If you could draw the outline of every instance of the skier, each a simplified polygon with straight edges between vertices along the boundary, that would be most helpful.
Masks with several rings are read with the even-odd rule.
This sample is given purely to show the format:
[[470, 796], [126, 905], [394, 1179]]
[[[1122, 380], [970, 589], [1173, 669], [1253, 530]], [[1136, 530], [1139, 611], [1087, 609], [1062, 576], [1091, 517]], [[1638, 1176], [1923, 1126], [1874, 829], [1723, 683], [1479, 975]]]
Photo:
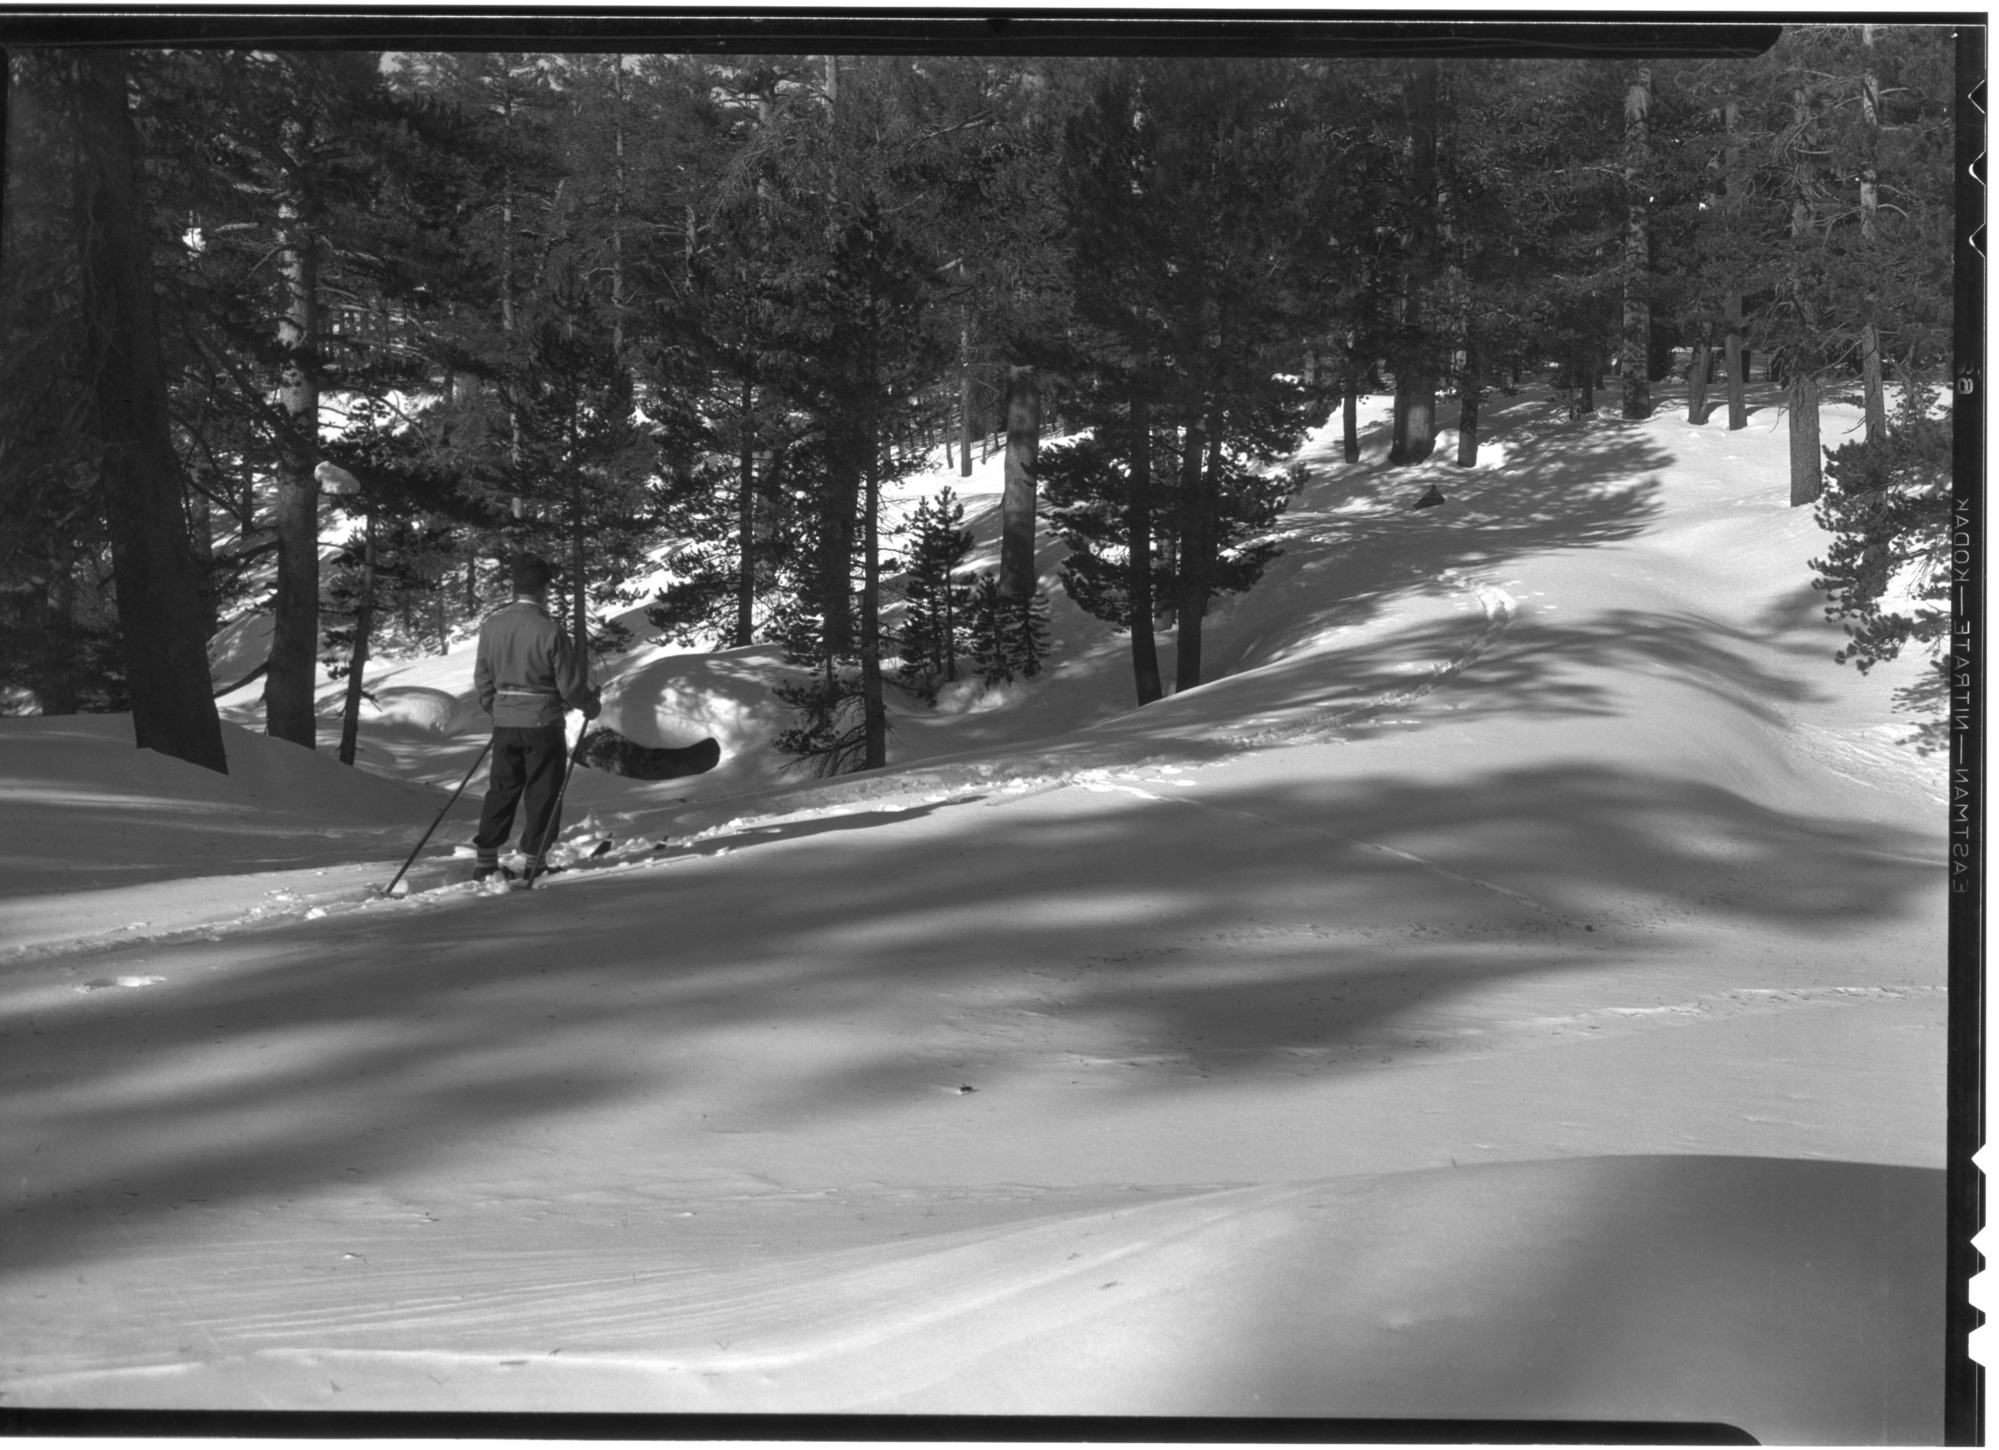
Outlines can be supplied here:
[[600, 696], [563, 631], [546, 609], [546, 590], [553, 571], [546, 559], [526, 553], [513, 561], [514, 600], [488, 617], [481, 626], [475, 675], [479, 704], [493, 719], [492, 762], [479, 831], [473, 840], [477, 856], [474, 880], [483, 882], [498, 873], [511, 882], [515, 873], [500, 866], [499, 853], [511, 835], [517, 806], [526, 805], [520, 843], [529, 884], [542, 872], [555, 823], [552, 819], [564, 773], [566, 748], [563, 718], [565, 707], [581, 710], [587, 722], [601, 712]]

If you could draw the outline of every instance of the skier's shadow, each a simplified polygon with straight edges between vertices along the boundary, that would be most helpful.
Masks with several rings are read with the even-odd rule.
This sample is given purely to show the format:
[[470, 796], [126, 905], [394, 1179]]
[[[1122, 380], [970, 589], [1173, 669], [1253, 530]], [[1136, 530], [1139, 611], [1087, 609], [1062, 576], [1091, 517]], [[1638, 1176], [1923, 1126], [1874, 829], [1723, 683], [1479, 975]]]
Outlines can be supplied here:
[[856, 830], [908, 821], [930, 815], [943, 806], [973, 804], [987, 798], [983, 794], [959, 796], [904, 809], [880, 809], [764, 825], [750, 825], [724, 836], [707, 837], [699, 841], [676, 844], [663, 842], [654, 849], [658, 860], [692, 856], [709, 856], [750, 846], [765, 845], [840, 831]]

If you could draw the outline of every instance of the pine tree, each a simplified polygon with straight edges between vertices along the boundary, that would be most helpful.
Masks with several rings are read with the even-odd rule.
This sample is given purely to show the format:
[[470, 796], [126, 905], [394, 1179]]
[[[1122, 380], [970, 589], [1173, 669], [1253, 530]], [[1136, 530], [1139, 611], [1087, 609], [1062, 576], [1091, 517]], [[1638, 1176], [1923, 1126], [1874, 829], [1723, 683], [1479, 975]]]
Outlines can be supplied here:
[[208, 679], [207, 658], [176, 457], [172, 450], [139, 140], [129, 109], [130, 74], [123, 56], [114, 51], [82, 52], [66, 63], [71, 70], [80, 159], [78, 179], [83, 249], [81, 280], [86, 362], [93, 386], [103, 494], [117, 587], [118, 613], [137, 744], [227, 774], [228, 764]]
[[[1696, 243], [1719, 261], [1732, 347], [1767, 349], [1783, 381], [1792, 436], [1792, 502], [1811, 502], [1821, 485], [1820, 400], [1856, 379], [1863, 409], [1870, 409], [1868, 377], [1889, 357], [1910, 384], [1942, 360], [1950, 271], [1949, 40], [1938, 27], [1799, 26], [1788, 28], [1776, 48], [1756, 60], [1697, 74], [1723, 129], [1721, 205], [1707, 213]], [[1730, 359], [1731, 428], [1747, 422], [1736, 393], [1744, 367]]]
[[933, 498], [922, 499], [910, 519], [903, 593], [906, 605], [897, 638], [901, 660], [898, 673], [904, 685], [928, 703], [934, 703], [939, 688], [958, 679], [958, 658], [964, 650], [970, 623], [971, 586], [955, 578], [973, 544], [973, 534], [963, 527], [964, 508], [948, 485]]
[[[1935, 711], [1947, 696], [1950, 661], [1946, 648], [1951, 624], [1952, 424], [1948, 416], [1933, 416], [1925, 390], [1911, 389], [1891, 423], [1876, 437], [1845, 443], [1826, 458], [1826, 486], [1815, 503], [1815, 520], [1834, 538], [1823, 558], [1811, 560], [1814, 587], [1827, 595], [1826, 617], [1844, 622], [1851, 642], [1835, 656], [1864, 672], [1913, 645], [1927, 651], [1934, 667], [1924, 680], [1900, 693], [1904, 707]], [[1933, 723], [1925, 732], [1933, 745], [1941, 727]]]
[[[182, 243], [162, 296], [171, 313], [177, 412], [201, 509], [226, 508], [240, 529], [235, 549], [216, 562], [237, 575], [252, 555], [275, 564], [274, 629], [265, 694], [267, 730], [308, 748], [314, 743], [314, 659], [320, 649], [318, 536], [323, 507], [314, 474], [331, 440], [321, 432], [321, 408], [354, 393], [420, 386], [423, 373], [411, 344], [421, 292], [438, 273], [453, 197], [429, 162], [449, 144], [450, 122], [436, 107], [391, 88], [374, 54], [175, 51], [162, 56], [141, 119], [161, 166], [164, 213], [155, 223]], [[243, 503], [230, 501], [240, 477]]]
[[11, 58], [5, 205], [0, 210], [0, 257], [0, 437], [6, 441], [0, 475], [0, 681], [10, 696], [0, 708], [54, 715], [129, 709], [103, 504], [103, 477], [94, 425], [95, 401], [84, 328], [75, 199], [79, 161], [66, 58], [53, 51]]
[[882, 626], [882, 490], [914, 462], [910, 451], [895, 446], [956, 353], [941, 303], [952, 272], [935, 219], [937, 200], [949, 191], [963, 130], [926, 74], [898, 60], [883, 58], [841, 69], [838, 96], [790, 106], [760, 130], [746, 160], [771, 164], [771, 193], [796, 235], [816, 235], [818, 245], [793, 258], [784, 331], [796, 341], [784, 348], [781, 385], [792, 405], [812, 422], [791, 453], [804, 487], [796, 501], [812, 580], [796, 617], [814, 622], [818, 635], [805, 661], [828, 681], [842, 677], [850, 661], [861, 692], [862, 769], [885, 765], [889, 732], [881, 664], [889, 643]]
[[1003, 582], [995, 572], [982, 572], [972, 589], [972, 650], [974, 665], [982, 681], [989, 687], [1037, 676], [1048, 653], [1049, 605], [1044, 591], [1038, 590], [1024, 598], [1005, 594]]
[[[1175, 610], [1178, 689], [1201, 682], [1201, 624], [1214, 597], [1250, 586], [1275, 550], [1253, 543], [1296, 484], [1267, 488], [1264, 470], [1298, 446], [1313, 403], [1304, 385], [1279, 373], [1279, 362], [1314, 330], [1324, 230], [1318, 219], [1322, 138], [1305, 108], [1288, 105], [1290, 74], [1277, 67], [1146, 64], [1108, 66], [1070, 129], [1065, 158], [1065, 200], [1074, 250], [1071, 282], [1079, 325], [1069, 360], [1077, 416], [1095, 429], [1091, 439], [1049, 452], [1043, 471], [1051, 516], [1072, 547], [1064, 583], [1082, 607], [1140, 630], [1127, 601], [1158, 583], [1157, 599]], [[1154, 537], [1150, 560], [1129, 546], [1139, 530]], [[1143, 652], [1135, 638], [1134, 668], [1143, 673]], [[1144, 434], [1131, 423], [1142, 410]]]

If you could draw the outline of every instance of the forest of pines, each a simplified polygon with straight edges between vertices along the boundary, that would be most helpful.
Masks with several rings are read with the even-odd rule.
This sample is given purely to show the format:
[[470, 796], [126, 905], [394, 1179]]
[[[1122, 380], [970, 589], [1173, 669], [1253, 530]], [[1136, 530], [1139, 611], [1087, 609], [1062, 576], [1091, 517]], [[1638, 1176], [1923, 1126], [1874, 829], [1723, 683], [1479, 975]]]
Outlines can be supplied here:
[[[1037, 539], [1066, 543], [1060, 583], [1079, 607], [1129, 631], [1136, 704], [1202, 683], [1201, 623], [1218, 597], [1255, 588], [1298, 475], [1285, 466], [1308, 431], [1341, 416], [1349, 461], [1360, 394], [1393, 393], [1393, 465], [1426, 461], [1448, 417], [1461, 465], [1476, 463], [1480, 399], [1535, 382], [1577, 410], [1648, 416], [1655, 382], [1684, 377], [1692, 422], [1739, 429], [1752, 368], [1786, 389], [1793, 505], [1814, 505], [1834, 538], [1817, 580], [1867, 662], [1943, 628], [1934, 593], [1907, 616], [1883, 604], [1898, 574], [1942, 549], [1950, 450], [1932, 414], [1951, 362], [1954, 38], [1938, 26], [1811, 25], [1750, 59], [1394, 60], [49, 50], [12, 51], [0, 318], [0, 682], [12, 710], [132, 710], [139, 743], [223, 770], [205, 643], [250, 610], [274, 621], [264, 689], [269, 734], [312, 748], [317, 663], [352, 672], [375, 649], [438, 649], [506, 594], [505, 557], [531, 548], [562, 568], [552, 605], [580, 648], [612, 652], [632, 642], [607, 619], [638, 604], [666, 637], [711, 649], [776, 641], [799, 667], [782, 746], [819, 771], [882, 767], [896, 710], [924, 709], [954, 679], [1033, 677], [1049, 651]], [[897, 533], [882, 498], [940, 446], [967, 476], [977, 455], [1005, 458], [999, 568], [972, 578], [960, 510], [947, 494]], [[1825, 468], [1818, 404], [1850, 394], [1868, 427]], [[350, 544], [321, 559], [326, 510], [352, 521]], [[1163, 679], [1153, 639], [1172, 630], [1175, 678]]]

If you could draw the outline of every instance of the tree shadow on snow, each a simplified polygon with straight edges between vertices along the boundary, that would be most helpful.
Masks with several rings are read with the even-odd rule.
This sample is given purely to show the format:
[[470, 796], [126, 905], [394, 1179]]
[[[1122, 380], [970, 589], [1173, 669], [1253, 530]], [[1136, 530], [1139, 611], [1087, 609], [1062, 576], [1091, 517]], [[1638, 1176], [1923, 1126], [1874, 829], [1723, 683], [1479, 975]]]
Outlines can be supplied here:
[[[1226, 758], [1243, 744], [1319, 738], [1363, 740], [1387, 728], [1419, 731], [1436, 722], [1629, 716], [1635, 703], [1607, 681], [1649, 679], [1684, 686], [1775, 730], [1788, 725], [1787, 709], [1835, 698], [1834, 665], [1818, 641], [1783, 639], [1781, 620], [1749, 630], [1691, 611], [1607, 609], [1570, 624], [1536, 612], [1498, 629], [1460, 613], [1388, 633], [1372, 632], [1349, 646], [1327, 645], [1211, 683], [1198, 693], [1176, 695], [1013, 759], [1016, 770], [1076, 768], [1166, 757], [1189, 763]], [[1219, 712], [1211, 695], [1225, 691], [1228, 708]]]
[[[1225, 1343], [1257, 1345], [1256, 1355], [1221, 1355], [1201, 1393], [1221, 1402], [1343, 1406], [1348, 1412], [1509, 1419], [1706, 1419], [1735, 1424], [1767, 1443], [1935, 1443], [1943, 1433], [1945, 1184], [1942, 1171], [1868, 1163], [1678, 1154], [1611, 1156], [1414, 1172], [1368, 1181], [1363, 1194], [1334, 1183], [1240, 1271], [1234, 1320], [1216, 1326]], [[1326, 1345], [1326, 1304], [1345, 1305], [1355, 1322], [1396, 1327]]]
[[[1674, 461], [1640, 427], [1599, 419], [1582, 426], [1548, 422], [1537, 415], [1500, 435], [1508, 454], [1504, 473], [1477, 468], [1454, 475], [1438, 468], [1400, 469], [1365, 455], [1358, 465], [1339, 464], [1325, 447], [1304, 460], [1323, 476], [1278, 524], [1283, 552], [1251, 595], [1224, 604], [1209, 627], [1210, 678], [1253, 666], [1337, 629], [1362, 625], [1411, 590], [1436, 590], [1441, 574], [1491, 570], [1520, 555], [1616, 542], [1638, 536], [1661, 512], [1657, 475]], [[1442, 507], [1417, 512], [1409, 507], [1433, 481], [1442, 486], [1450, 501]], [[1261, 599], [1317, 600], [1315, 607], [1266, 618]]]
[[[1401, 778], [1208, 794], [1201, 805], [1096, 795], [1082, 814], [976, 805], [904, 814], [895, 825], [816, 821], [737, 857], [685, 859], [653, 872], [582, 877], [528, 899], [447, 899], [428, 911], [388, 907], [216, 941], [163, 945], [73, 964], [76, 972], [144, 971], [158, 985], [13, 1002], [0, 1017], [17, 1166], [31, 1165], [38, 1143], [69, 1144], [62, 1182], [26, 1173], [0, 1234], [7, 1263], [21, 1269], [126, 1253], [165, 1232], [172, 1208], [416, 1178], [461, 1148], [531, 1142], [542, 1118], [583, 1108], [673, 1115], [718, 1086], [699, 1077], [702, 1046], [719, 1034], [827, 1029], [877, 1011], [886, 1031], [855, 1057], [825, 1066], [777, 1053], [730, 1078], [734, 1114], [762, 1131], [813, 1130], [936, 1086], [968, 1048], [1002, 1041], [1200, 1062], [1216, 1073], [1290, 1069], [1303, 1051], [1329, 1072], [1379, 1045], [1401, 1022], [1518, 975], [1549, 981], [1669, 947], [1676, 924], [1725, 922], [1822, 940], [1909, 912], [1941, 870], [1933, 840], [1878, 824], [1776, 810], [1712, 785], [1575, 764], [1444, 783]], [[1164, 1093], [1194, 1086], [1194, 1071], [1134, 1077], [1126, 1093]], [[939, 1042], [936, 1023], [974, 1017], [998, 1032]], [[1504, 892], [1465, 879], [1502, 863]]]

